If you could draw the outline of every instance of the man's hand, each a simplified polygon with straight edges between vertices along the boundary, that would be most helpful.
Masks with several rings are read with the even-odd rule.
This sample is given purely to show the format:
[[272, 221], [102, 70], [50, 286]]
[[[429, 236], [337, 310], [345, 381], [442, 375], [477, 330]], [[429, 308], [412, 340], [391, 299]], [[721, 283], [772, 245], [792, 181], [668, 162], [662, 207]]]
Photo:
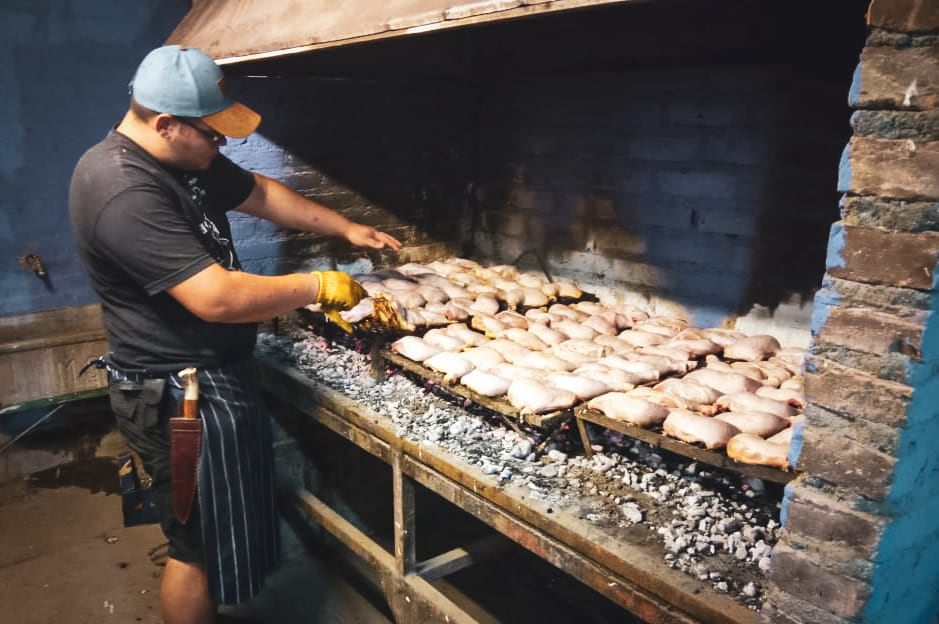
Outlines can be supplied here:
[[348, 333], [352, 333], [353, 327], [340, 316], [339, 311], [352, 308], [368, 295], [364, 288], [348, 274], [340, 271], [317, 271], [311, 273], [319, 279], [319, 285], [316, 298], [314, 303], [320, 304], [322, 312], [334, 323]]
[[369, 295], [363, 287], [347, 273], [339, 271], [316, 271], [311, 273], [318, 277], [319, 283], [315, 303], [321, 304], [323, 309], [349, 310]]
[[384, 232], [378, 230], [370, 226], [358, 223], [351, 223], [346, 233], [347, 240], [353, 245], [361, 247], [369, 247], [379, 249], [387, 247], [396, 251], [400, 249], [402, 245], [396, 238]]

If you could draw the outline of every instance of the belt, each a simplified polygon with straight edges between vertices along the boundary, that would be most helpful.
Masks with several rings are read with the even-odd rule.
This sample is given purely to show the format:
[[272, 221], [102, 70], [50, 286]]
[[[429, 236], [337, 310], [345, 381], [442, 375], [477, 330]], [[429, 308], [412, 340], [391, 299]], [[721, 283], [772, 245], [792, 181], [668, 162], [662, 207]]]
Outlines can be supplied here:
[[79, 376], [83, 375], [89, 368], [93, 368], [107, 371], [109, 381], [118, 382], [123, 382], [142, 383], [146, 380], [151, 379], [167, 379], [173, 376], [171, 373], [152, 371], [148, 369], [134, 368], [124, 368], [119, 366], [108, 356], [99, 356], [88, 361], [79, 371]]

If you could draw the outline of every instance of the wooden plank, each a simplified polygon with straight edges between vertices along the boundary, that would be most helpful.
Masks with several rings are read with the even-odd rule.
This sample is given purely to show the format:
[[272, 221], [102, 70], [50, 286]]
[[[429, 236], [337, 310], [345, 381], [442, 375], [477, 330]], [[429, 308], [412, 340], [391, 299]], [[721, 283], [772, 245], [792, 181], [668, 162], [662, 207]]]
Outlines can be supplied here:
[[406, 624], [432, 621], [471, 624], [475, 621], [458, 606], [447, 598], [421, 577], [413, 575], [404, 576], [397, 573], [394, 557], [357, 528], [308, 491], [291, 489], [283, 485], [279, 490], [279, 498], [295, 513], [312, 520], [320, 525], [362, 559], [378, 577], [385, 596], [394, 613], [396, 621]]
[[415, 571], [416, 562], [415, 497], [413, 481], [402, 473], [403, 454], [399, 449], [395, 449], [392, 454], [394, 535], [394, 542], [396, 569], [399, 574], [406, 575]]
[[[740, 463], [730, 458], [724, 453], [701, 448], [656, 432], [612, 419], [597, 411], [583, 407], [575, 409], [575, 417], [578, 421], [578, 427], [582, 426], [582, 421], [590, 422], [686, 457], [724, 469], [742, 473], [765, 480], [785, 484], [795, 478], [797, 474], [770, 467]], [[582, 430], [582, 438], [586, 449], [590, 449], [586, 431]]]
[[508, 544], [506, 538], [500, 534], [495, 534], [480, 539], [467, 546], [453, 549], [445, 553], [420, 562], [417, 566], [415, 572], [425, 580], [432, 581], [469, 567], [475, 562], [490, 558], [503, 551]]

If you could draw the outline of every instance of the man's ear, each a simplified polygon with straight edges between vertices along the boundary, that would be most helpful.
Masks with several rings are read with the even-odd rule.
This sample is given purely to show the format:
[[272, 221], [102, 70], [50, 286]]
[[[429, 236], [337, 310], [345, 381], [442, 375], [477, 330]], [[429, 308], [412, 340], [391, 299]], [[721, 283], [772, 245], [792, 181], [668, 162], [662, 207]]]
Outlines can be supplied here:
[[167, 138], [167, 134], [171, 126], [175, 121], [172, 115], [160, 113], [152, 121], [153, 127], [159, 134], [165, 138]]

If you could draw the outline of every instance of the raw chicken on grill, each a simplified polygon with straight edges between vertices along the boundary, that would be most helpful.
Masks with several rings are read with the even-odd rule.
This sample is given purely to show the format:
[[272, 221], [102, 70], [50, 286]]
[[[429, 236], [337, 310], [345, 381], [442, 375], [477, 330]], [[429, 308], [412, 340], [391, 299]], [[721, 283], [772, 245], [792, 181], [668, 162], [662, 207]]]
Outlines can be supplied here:
[[436, 328], [427, 331], [422, 337], [424, 341], [438, 348], [443, 351], [457, 352], [463, 349], [465, 344], [461, 339], [450, 335], [443, 328]]
[[609, 355], [597, 360], [597, 363], [612, 368], [618, 369], [633, 374], [640, 380], [639, 383], [647, 383], [653, 381], [657, 381], [661, 375], [659, 368], [647, 362], [633, 361], [617, 355]]
[[642, 427], [647, 427], [661, 423], [668, 416], [669, 410], [665, 407], [630, 395], [624, 392], [610, 392], [594, 398], [587, 402], [587, 407], [601, 412], [609, 418]]
[[721, 395], [717, 390], [687, 378], [669, 378], [654, 386], [655, 390], [678, 397], [686, 402], [690, 408], [709, 415], [716, 413], [717, 409], [713, 404]]
[[549, 374], [546, 379], [548, 385], [563, 390], [567, 390], [573, 392], [581, 400], [587, 400], [610, 391], [610, 388], [602, 382], [588, 377], [566, 372], [554, 372]]
[[555, 388], [534, 379], [515, 379], [511, 384], [508, 390], [508, 398], [511, 404], [519, 410], [521, 414], [536, 414], [549, 412], [572, 407], [578, 400], [577, 395], [570, 391]]
[[559, 344], [567, 339], [566, 335], [552, 329], [545, 324], [538, 322], [531, 322], [528, 331], [529, 331], [547, 345], [552, 346]]
[[485, 336], [471, 329], [463, 323], [456, 323], [447, 326], [446, 331], [447, 335], [460, 339], [466, 347], [476, 347], [481, 346], [487, 342]]
[[701, 443], [708, 449], [723, 448], [732, 437], [741, 432], [730, 423], [682, 409], [672, 409], [663, 423], [663, 431], [667, 435], [689, 443]]
[[766, 412], [749, 411], [751, 412], [725, 412], [712, 417], [729, 423], [738, 428], [741, 432], [753, 434], [764, 438], [775, 434], [789, 426], [790, 422], [786, 419]]
[[611, 391], [627, 391], [631, 390], [642, 381], [640, 377], [622, 370], [610, 368], [596, 363], [591, 363], [580, 366], [573, 371], [574, 374], [590, 378], [601, 382], [608, 386]]
[[474, 329], [484, 333], [488, 337], [493, 337], [498, 335], [509, 327], [494, 317], [483, 314], [476, 314], [471, 318], [470, 326]]
[[706, 368], [695, 370], [687, 374], [683, 379], [689, 379], [713, 388], [724, 394], [733, 394], [739, 392], [753, 392], [763, 385], [758, 381], [754, 380], [741, 374], [730, 372], [724, 372], [706, 367]]
[[788, 459], [789, 443], [774, 443], [752, 434], [746, 433], [739, 433], [727, 442], [727, 454], [730, 458], [742, 463], [765, 465], [785, 469], [790, 468]]
[[569, 320], [579, 322], [587, 318], [589, 315], [565, 304], [555, 303], [548, 308], [548, 313], [562, 316]]
[[767, 335], [756, 335], [744, 338], [733, 343], [725, 347], [723, 355], [726, 359], [737, 360], [754, 361], [765, 360], [774, 355], [781, 350], [780, 344], [774, 337]]
[[764, 386], [754, 391], [757, 396], [768, 398], [784, 402], [798, 409], [804, 409], [806, 400], [803, 392], [790, 389], [779, 388], [775, 388], [768, 386]]
[[502, 363], [494, 366], [488, 371], [494, 374], [509, 380], [524, 379], [543, 379], [545, 375], [545, 371], [537, 369], [518, 366], [508, 363]]
[[627, 351], [631, 351], [635, 348], [623, 340], [615, 336], [599, 335], [592, 339], [595, 343], [605, 347], [608, 353], [616, 353], [621, 354]]
[[511, 310], [505, 310], [494, 315], [494, 318], [507, 327], [511, 327], [523, 329], [527, 329], [529, 325], [529, 320], [523, 315]]
[[497, 351], [486, 346], [470, 348], [460, 354], [472, 362], [477, 369], [489, 370], [497, 365], [505, 362], [504, 357]]
[[467, 358], [460, 354], [446, 351], [441, 352], [428, 358], [422, 362], [424, 365], [444, 375], [444, 382], [451, 384], [456, 382], [475, 368], [473, 363]]
[[577, 364], [568, 360], [559, 357], [548, 351], [533, 351], [528, 354], [514, 361], [515, 364], [545, 371], [571, 371], [577, 367]]
[[580, 322], [569, 319], [565, 319], [561, 321], [551, 323], [550, 327], [555, 330], [564, 334], [569, 338], [592, 340], [598, 333], [596, 330], [584, 325]]
[[619, 333], [618, 338], [635, 347], [650, 346], [658, 345], [666, 342], [668, 338], [661, 335], [633, 329], [629, 329]]
[[439, 348], [428, 343], [419, 337], [415, 336], [405, 336], [391, 343], [391, 350], [411, 360], [418, 362], [422, 362], [431, 357], [441, 352]]
[[524, 347], [533, 351], [542, 351], [548, 348], [548, 345], [546, 344], [532, 332], [527, 329], [523, 329], [515, 327], [511, 327], [498, 334], [498, 338], [502, 338], [510, 340], [519, 344]]
[[489, 397], [497, 397], [506, 394], [512, 381], [489, 372], [484, 371], [477, 368], [463, 376], [460, 380], [460, 383], [478, 394]]
[[617, 336], [618, 331], [615, 325], [601, 316], [597, 315], [592, 315], [580, 322], [583, 326], [594, 330], [597, 334], [611, 336]]
[[725, 395], [718, 398], [715, 404], [719, 409], [735, 412], [763, 412], [772, 414], [782, 418], [787, 418], [795, 415], [798, 411], [787, 403], [748, 392], [742, 392]]
[[497, 338], [487, 342], [486, 347], [498, 351], [506, 361], [513, 363], [534, 352], [513, 341], [503, 338]]

